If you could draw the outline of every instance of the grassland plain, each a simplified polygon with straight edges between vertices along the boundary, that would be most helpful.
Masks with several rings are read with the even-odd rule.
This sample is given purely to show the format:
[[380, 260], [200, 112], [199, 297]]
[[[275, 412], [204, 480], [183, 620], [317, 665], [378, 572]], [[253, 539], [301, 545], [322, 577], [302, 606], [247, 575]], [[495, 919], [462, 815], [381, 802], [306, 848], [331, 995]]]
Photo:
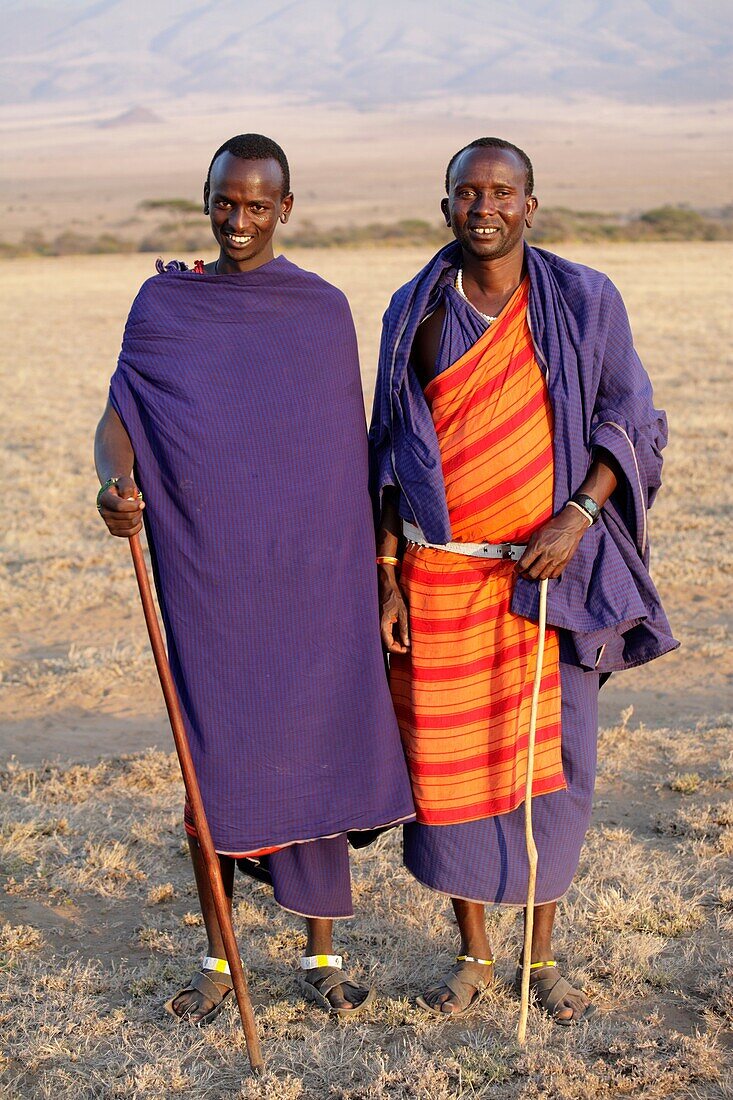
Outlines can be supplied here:
[[[291, 976], [303, 941], [299, 921], [276, 907], [265, 887], [239, 882], [235, 921], [250, 973], [268, 1069], [262, 1082], [251, 1081], [234, 1012], [201, 1033], [165, 1022], [160, 1004], [191, 970], [204, 943], [180, 823], [181, 788], [143, 630], [126, 546], [107, 537], [95, 512], [91, 442], [131, 297], [150, 268], [146, 255], [8, 261], [1, 264], [4, 516], [0, 608], [0, 1036], [0, 1095], [37, 1098], [223, 1096], [349, 1100], [546, 1097], [568, 1100], [595, 1097], [725, 1097], [731, 1093], [733, 887], [730, 603], [733, 473], [730, 406], [731, 244], [576, 246], [566, 254], [609, 272], [627, 299], [638, 348], [672, 424], [665, 484], [652, 516], [653, 571], [684, 648], [655, 664], [612, 679], [603, 692], [597, 808], [577, 879], [561, 909], [556, 952], [572, 974], [590, 989], [601, 1010], [589, 1028], [565, 1031], [532, 1013], [528, 1047], [515, 1046], [516, 1002], [504, 983], [465, 1022], [425, 1019], [410, 1000], [450, 960], [454, 938], [445, 901], [416, 886], [399, 865], [399, 838], [389, 835], [353, 859], [358, 920], [339, 926], [339, 943], [358, 972], [371, 975], [382, 995], [372, 1017], [337, 1026], [300, 1001]], [[370, 400], [381, 313], [390, 294], [426, 257], [415, 250], [290, 253], [347, 291], [359, 332], [365, 391]], [[512, 974], [521, 932], [516, 912], [502, 909], [489, 916], [502, 979]]]

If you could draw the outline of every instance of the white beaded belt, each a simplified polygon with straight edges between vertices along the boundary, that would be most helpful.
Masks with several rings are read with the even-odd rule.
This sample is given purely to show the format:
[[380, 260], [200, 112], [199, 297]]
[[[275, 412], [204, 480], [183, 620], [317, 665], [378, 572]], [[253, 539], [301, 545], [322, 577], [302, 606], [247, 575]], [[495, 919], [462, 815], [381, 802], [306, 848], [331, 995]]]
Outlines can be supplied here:
[[522, 556], [526, 548], [526, 544], [502, 543], [498, 544], [484, 543], [469, 543], [451, 542], [444, 544], [434, 544], [427, 541], [420, 530], [414, 525], [403, 519], [403, 533], [408, 542], [413, 543], [419, 546], [474, 557], [512, 561], [518, 561]]

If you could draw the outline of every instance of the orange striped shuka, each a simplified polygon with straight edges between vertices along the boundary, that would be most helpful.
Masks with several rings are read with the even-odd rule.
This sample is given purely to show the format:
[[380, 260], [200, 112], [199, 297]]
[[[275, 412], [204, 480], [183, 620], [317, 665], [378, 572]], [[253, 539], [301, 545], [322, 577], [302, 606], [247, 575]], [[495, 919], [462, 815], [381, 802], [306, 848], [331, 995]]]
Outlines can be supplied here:
[[[400, 583], [410, 608], [411, 652], [391, 657], [390, 685], [410, 771], [419, 823], [436, 825], [466, 822], [511, 811], [524, 801], [529, 720], [538, 638], [538, 624], [510, 613], [515, 573], [514, 563], [496, 559], [479, 559], [408, 543]], [[465, 354], [428, 384], [425, 391], [439, 441], [453, 540], [465, 542], [526, 542], [531, 533], [551, 516], [553, 483], [552, 412], [543, 375], [535, 358], [527, 314], [529, 286], [526, 278], [497, 319]], [[559, 647], [557, 632], [548, 628], [539, 702], [533, 796], [565, 788], [561, 757]]]

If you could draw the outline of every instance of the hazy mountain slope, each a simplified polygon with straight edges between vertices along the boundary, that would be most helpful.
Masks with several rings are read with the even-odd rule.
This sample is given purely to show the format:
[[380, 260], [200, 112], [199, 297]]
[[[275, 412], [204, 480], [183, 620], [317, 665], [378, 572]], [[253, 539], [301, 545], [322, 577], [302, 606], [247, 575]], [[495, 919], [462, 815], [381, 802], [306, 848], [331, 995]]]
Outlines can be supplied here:
[[0, 0], [3, 33], [0, 45], [0, 103], [81, 98], [144, 101], [213, 90], [234, 96], [269, 92], [317, 101], [339, 101], [362, 107], [435, 95], [466, 96], [488, 91], [525, 92], [531, 97], [597, 93], [620, 100], [689, 102], [733, 96], [733, 6], [723, 0], [703, 0], [692, 5], [684, 0], [528, 0], [520, 6], [510, 0], [452, 0], [448, 2], [417, 0], [292, 0], [264, 8], [251, 0], [104, 0], [95, 3], [61, 0], [27, 6], [15, 0]]

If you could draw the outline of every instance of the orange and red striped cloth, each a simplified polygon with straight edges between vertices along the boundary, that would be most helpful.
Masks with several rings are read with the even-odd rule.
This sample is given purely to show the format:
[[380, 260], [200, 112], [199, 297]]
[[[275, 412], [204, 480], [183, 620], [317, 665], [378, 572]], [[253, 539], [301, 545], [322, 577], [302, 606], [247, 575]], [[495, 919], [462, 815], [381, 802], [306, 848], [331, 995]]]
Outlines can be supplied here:
[[[411, 652], [391, 657], [390, 684], [411, 775], [418, 821], [425, 824], [456, 824], [512, 811], [524, 801], [529, 720], [538, 638], [538, 625], [509, 611], [516, 571], [512, 562], [475, 558], [408, 544], [400, 581], [410, 608]], [[439, 441], [453, 540], [465, 542], [526, 542], [531, 533], [551, 516], [553, 481], [552, 412], [543, 376], [536, 361], [527, 316], [529, 286], [526, 278], [495, 322], [462, 357], [431, 381], [425, 391]], [[533, 796], [565, 788], [561, 756], [559, 649], [557, 633], [548, 628], [539, 703]]]

